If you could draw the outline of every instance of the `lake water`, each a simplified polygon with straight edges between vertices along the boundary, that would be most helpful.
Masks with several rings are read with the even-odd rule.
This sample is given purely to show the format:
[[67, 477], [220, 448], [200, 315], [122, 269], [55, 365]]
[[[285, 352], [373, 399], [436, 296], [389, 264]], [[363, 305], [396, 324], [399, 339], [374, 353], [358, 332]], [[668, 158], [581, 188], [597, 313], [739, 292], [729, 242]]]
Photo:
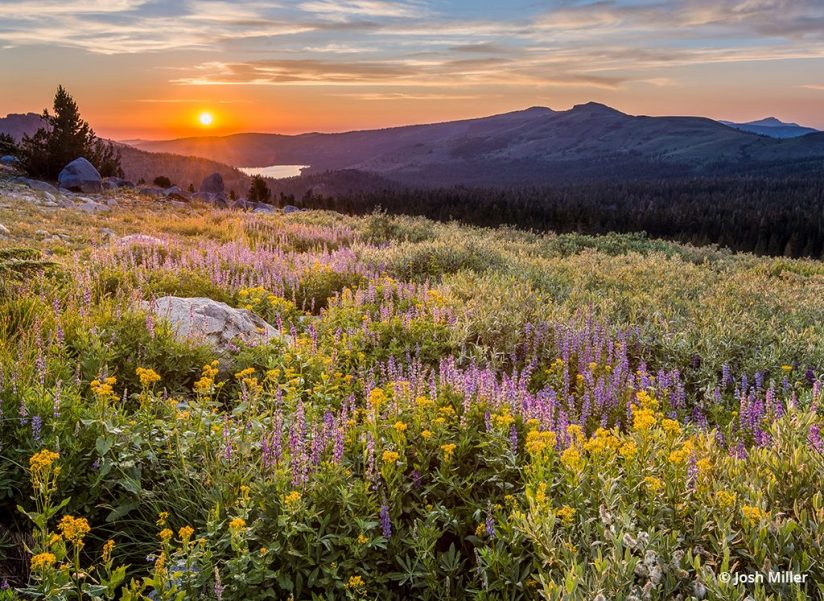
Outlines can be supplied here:
[[305, 165], [274, 165], [266, 167], [238, 167], [239, 170], [249, 176], [260, 175], [265, 177], [278, 178], [285, 178], [297, 176], [301, 175], [301, 169], [309, 167]]

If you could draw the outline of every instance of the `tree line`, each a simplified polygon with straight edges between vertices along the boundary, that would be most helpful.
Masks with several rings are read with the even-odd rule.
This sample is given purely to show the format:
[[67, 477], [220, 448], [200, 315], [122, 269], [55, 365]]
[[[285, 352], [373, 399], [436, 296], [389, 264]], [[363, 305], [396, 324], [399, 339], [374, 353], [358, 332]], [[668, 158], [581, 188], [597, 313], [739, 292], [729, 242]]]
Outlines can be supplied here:
[[610, 232], [645, 232], [650, 236], [699, 245], [715, 244], [737, 251], [776, 256], [824, 258], [824, 178], [791, 177], [778, 179], [737, 177], [623, 182], [619, 183], [602, 182], [548, 187], [403, 189], [351, 193], [333, 198], [309, 192], [294, 202], [299, 207], [325, 209], [354, 214], [365, 214], [380, 208], [390, 214], [413, 214], [443, 221], [454, 220], [481, 226], [511, 225], [531, 230], [599, 234]]

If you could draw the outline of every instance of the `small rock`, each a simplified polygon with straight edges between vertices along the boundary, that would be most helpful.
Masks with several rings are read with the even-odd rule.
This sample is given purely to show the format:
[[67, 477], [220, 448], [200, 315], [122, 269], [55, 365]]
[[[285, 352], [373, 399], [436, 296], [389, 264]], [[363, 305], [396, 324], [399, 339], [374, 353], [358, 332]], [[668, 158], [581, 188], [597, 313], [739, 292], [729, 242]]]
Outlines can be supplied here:
[[116, 199], [112, 198], [108, 198], [107, 200], [106, 198], [105, 204], [110, 207], [114, 206], [118, 206], [118, 202]]
[[137, 190], [140, 194], [148, 196], [157, 197], [163, 196], [163, 190], [159, 188], [155, 187], [142, 187]]
[[58, 181], [61, 186], [69, 189], [87, 193], [98, 193], [102, 191], [102, 179], [99, 173], [93, 165], [86, 159], [81, 157], [76, 159], [65, 166], [58, 176]]
[[10, 235], [10, 232], [7, 227], [2, 224], [0, 224], [0, 235], [6, 236]]
[[91, 201], [81, 204], [76, 206], [77, 209], [87, 213], [95, 214], [105, 212], [111, 210], [108, 206]]
[[111, 238], [115, 236], [115, 232], [109, 228], [100, 228], [100, 233], [101, 237], [107, 238]]
[[141, 234], [133, 234], [122, 237], [119, 241], [120, 244], [127, 245], [133, 245], [137, 244], [148, 245], [160, 245], [164, 244], [163, 240], [152, 236]]
[[275, 208], [271, 205], [263, 203], [255, 203], [253, 210], [252, 208], [253, 213], [259, 213], [272, 214], [276, 212]]
[[301, 211], [301, 209], [295, 206], [291, 205], [285, 205], [283, 208], [283, 213], [288, 214]]
[[103, 189], [114, 189], [128, 187], [133, 188], [135, 185], [131, 182], [122, 178], [116, 177], [107, 177], [102, 180]]

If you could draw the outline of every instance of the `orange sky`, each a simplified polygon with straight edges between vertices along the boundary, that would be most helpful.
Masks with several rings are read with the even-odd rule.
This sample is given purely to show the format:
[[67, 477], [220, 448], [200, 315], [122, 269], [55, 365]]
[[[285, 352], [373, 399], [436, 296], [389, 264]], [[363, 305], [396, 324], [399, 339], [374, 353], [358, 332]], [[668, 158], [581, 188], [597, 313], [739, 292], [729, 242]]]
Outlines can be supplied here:
[[[743, 121], [772, 116], [824, 129], [824, 3], [811, 0], [678, 0], [664, 4], [647, 0], [527, 2], [387, 0], [310, 0], [285, 4], [199, 0], [178, 3], [153, 0], [0, 0], [0, 113], [40, 111], [50, 104], [58, 82], [67, 88], [99, 135], [121, 139], [159, 139], [208, 133], [338, 131], [473, 117], [541, 105], [560, 110], [593, 99], [632, 114], [682, 114]], [[204, 110], [214, 114], [214, 125], [204, 129], [196, 117]]]

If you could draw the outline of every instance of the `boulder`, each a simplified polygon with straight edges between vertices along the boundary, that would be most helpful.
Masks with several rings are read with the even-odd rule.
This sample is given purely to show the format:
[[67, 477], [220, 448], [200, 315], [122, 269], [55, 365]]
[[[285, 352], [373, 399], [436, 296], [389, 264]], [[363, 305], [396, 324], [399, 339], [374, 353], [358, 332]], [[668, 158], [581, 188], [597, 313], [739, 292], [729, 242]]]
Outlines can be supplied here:
[[223, 179], [220, 173], [216, 172], [208, 176], [202, 181], [197, 197], [203, 201], [215, 204], [217, 206], [228, 208], [228, 204]]
[[295, 206], [291, 205], [285, 205], [283, 208], [283, 213], [288, 214], [301, 211], [301, 209]]
[[189, 298], [166, 296], [157, 299], [152, 303], [144, 302], [144, 307], [157, 317], [165, 319], [169, 322], [177, 339], [198, 342], [205, 342], [213, 346], [220, 352], [232, 351], [237, 344], [257, 345], [279, 337], [279, 331], [250, 311], [243, 309], [235, 309], [224, 303], [201, 297]]
[[18, 158], [12, 155], [5, 155], [0, 158], [0, 164], [10, 167], [14, 167], [18, 166], [20, 162]]
[[156, 187], [142, 187], [137, 190], [140, 194], [148, 196], [157, 197], [163, 196], [163, 189]]
[[125, 245], [162, 245], [165, 243], [161, 239], [151, 236], [143, 234], [132, 234], [122, 237], [119, 241], [120, 244]]
[[87, 160], [81, 157], [76, 159], [65, 166], [58, 176], [58, 181], [60, 186], [69, 190], [87, 193], [99, 193], [103, 189], [101, 176], [94, 166]]

